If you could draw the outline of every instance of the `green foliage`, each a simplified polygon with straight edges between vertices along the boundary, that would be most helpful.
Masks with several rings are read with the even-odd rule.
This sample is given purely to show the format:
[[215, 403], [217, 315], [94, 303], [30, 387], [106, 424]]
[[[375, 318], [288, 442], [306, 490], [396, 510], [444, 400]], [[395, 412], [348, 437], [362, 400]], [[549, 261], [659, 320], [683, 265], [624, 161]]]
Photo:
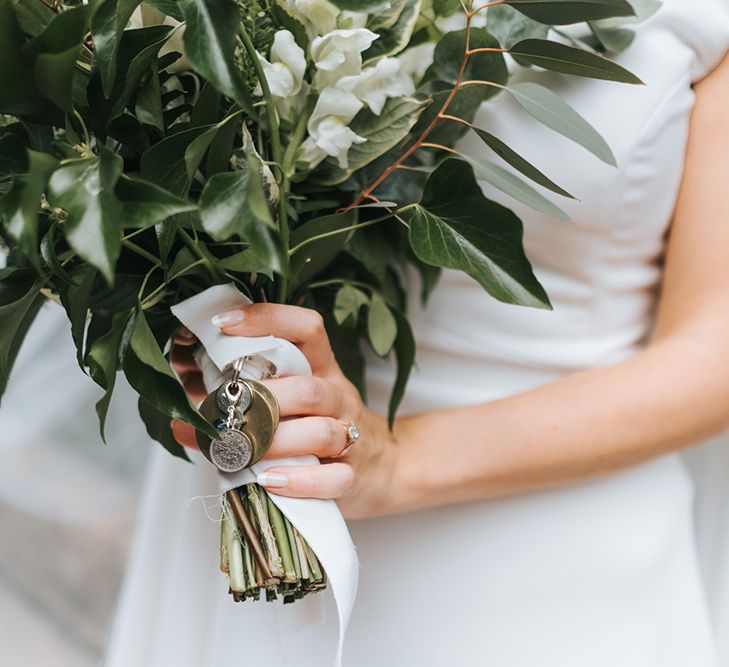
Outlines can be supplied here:
[[[170, 418], [209, 428], [184, 393], [165, 356], [176, 324], [169, 307], [215, 284], [232, 282], [255, 300], [288, 301], [320, 310], [342, 369], [365, 397], [363, 344], [382, 356], [394, 355], [398, 367], [387, 415], [392, 425], [415, 360], [416, 343], [407, 316], [409, 298], [406, 277], [413, 268], [420, 277], [423, 305], [436, 285], [442, 267], [464, 270], [501, 301], [543, 308], [550, 304], [523, 253], [521, 223], [511, 211], [484, 198], [473, 173], [530, 207], [560, 220], [568, 217], [537, 188], [571, 196], [485, 128], [473, 128], [510, 168], [482, 160], [441, 159], [468, 127], [480, 105], [505, 90], [540, 123], [585, 147], [606, 163], [615, 163], [609, 147], [589, 124], [548, 89], [535, 83], [509, 85], [505, 50], [520, 62], [565, 74], [637, 83], [635, 76], [594, 52], [548, 40], [550, 25], [590, 21], [584, 40], [609, 51], [621, 48], [630, 39], [617, 17], [632, 13], [625, 0], [512, 0], [488, 10], [488, 27], [441, 33], [438, 20], [463, 11], [459, 0], [331, 0], [339, 9], [370, 13], [363, 21], [380, 36], [364, 55], [364, 68], [435, 38], [434, 58], [415, 96], [390, 96], [380, 115], [365, 106], [346, 127], [359, 138], [347, 152], [348, 166], [343, 168], [332, 149], [313, 172], [300, 168], [302, 147], [314, 136], [310, 117], [320, 93], [309, 48], [314, 36], [310, 22], [283, 0], [146, 0], [112, 0], [47, 3], [36, 0], [0, 0], [0, 241], [8, 254], [8, 267], [0, 272], [0, 397], [25, 334], [47, 295], [61, 301], [68, 315], [80, 365], [105, 392], [97, 406], [101, 436], [119, 370], [140, 396], [139, 408], [150, 435], [177, 456], [186, 457], [170, 432]], [[307, 57], [300, 93], [282, 109], [263, 84], [259, 55], [269, 60], [275, 32], [288, 29]], [[650, 14], [653, 0], [641, 0], [638, 15]]]

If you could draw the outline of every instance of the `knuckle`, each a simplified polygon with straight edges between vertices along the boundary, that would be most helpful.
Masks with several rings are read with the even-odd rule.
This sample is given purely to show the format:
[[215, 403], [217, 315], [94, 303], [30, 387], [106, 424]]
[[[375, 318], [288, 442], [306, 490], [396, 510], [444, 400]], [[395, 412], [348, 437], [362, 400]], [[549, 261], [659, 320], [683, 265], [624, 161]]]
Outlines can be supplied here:
[[307, 378], [306, 382], [302, 383], [301, 392], [302, 403], [308, 408], [314, 408], [323, 403], [327, 395], [327, 389], [323, 381], [318, 378]]
[[304, 309], [303, 311], [304, 315], [302, 321], [302, 337], [306, 339], [317, 339], [324, 335], [325, 331], [324, 319], [320, 313], [309, 309]]

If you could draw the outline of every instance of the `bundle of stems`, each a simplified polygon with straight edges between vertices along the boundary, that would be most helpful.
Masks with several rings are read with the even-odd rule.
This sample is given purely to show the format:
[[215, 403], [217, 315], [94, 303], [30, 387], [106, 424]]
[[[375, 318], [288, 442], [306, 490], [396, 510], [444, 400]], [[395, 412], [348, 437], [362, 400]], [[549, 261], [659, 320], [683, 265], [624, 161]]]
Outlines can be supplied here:
[[326, 589], [326, 575], [316, 555], [303, 537], [276, 506], [264, 488], [256, 484], [249, 484], [224, 493], [222, 510], [220, 561], [222, 571], [229, 577], [229, 591], [237, 603], [249, 599], [260, 600], [263, 591], [267, 601], [275, 601], [280, 595], [285, 603], [292, 603], [308, 594]]

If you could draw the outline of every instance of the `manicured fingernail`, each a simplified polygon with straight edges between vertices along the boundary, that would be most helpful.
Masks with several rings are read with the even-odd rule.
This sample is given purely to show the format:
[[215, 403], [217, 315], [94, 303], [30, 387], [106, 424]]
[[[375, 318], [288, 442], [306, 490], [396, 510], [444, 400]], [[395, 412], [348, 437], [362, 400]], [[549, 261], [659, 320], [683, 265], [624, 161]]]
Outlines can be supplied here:
[[211, 318], [211, 323], [217, 327], [227, 327], [241, 323], [244, 319], [244, 313], [240, 310], [236, 310], [234, 311], [230, 311], [219, 314]]
[[285, 488], [288, 484], [288, 476], [284, 474], [280, 473], [263, 472], [258, 475], [256, 480], [258, 484], [267, 488]]

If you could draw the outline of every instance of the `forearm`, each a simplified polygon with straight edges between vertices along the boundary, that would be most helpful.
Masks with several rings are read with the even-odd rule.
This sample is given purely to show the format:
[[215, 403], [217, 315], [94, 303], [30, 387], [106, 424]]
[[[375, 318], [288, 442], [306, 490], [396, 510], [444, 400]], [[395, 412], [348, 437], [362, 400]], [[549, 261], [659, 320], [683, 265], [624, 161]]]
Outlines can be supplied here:
[[396, 428], [400, 462], [399, 482], [403, 509], [464, 501], [560, 485], [609, 473], [695, 442], [729, 426], [729, 380], [712, 349], [695, 339], [679, 338], [658, 342], [628, 361], [609, 367], [584, 371], [529, 392], [490, 403], [415, 415], [398, 420]]

